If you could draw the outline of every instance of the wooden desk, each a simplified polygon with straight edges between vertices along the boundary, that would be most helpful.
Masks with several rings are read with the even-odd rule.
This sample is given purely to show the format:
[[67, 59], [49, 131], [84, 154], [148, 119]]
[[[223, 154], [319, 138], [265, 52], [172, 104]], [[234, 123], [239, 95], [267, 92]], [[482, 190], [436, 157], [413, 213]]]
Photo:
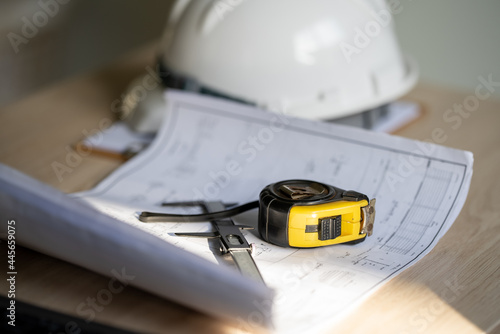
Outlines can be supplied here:
[[[500, 179], [498, 175], [500, 162], [500, 102], [491, 98], [480, 102], [480, 106], [455, 130], [443, 120], [443, 113], [455, 103], [462, 103], [468, 94], [420, 84], [407, 97], [423, 104], [426, 113], [418, 121], [399, 131], [399, 135], [416, 139], [430, 139], [434, 128], [442, 128], [447, 136], [445, 145], [474, 152], [474, 173], [468, 199], [458, 219], [432, 252], [418, 263], [388, 283], [340, 322], [335, 332], [363, 333], [478, 332], [500, 332], [500, 205], [495, 201], [500, 200]], [[65, 162], [68, 146], [83, 138], [83, 133], [101, 129], [102, 123], [114, 117], [112, 109], [131, 79], [146, 72], [146, 66], [155, 64], [153, 48], [148, 47], [97, 73], [60, 83], [0, 111], [0, 161], [65, 192], [74, 192], [91, 188], [118, 166], [121, 162], [98, 156], [86, 156], [59, 181], [52, 167], [53, 162]], [[17, 257], [17, 299], [76, 316], [77, 306], [107, 286], [109, 279], [71, 264], [19, 247]], [[232, 333], [237, 331], [224, 323], [176, 304], [128, 286], [122, 293], [115, 295], [112, 302], [96, 315], [96, 320], [114, 326], [140, 332], [179, 332]], [[2, 295], [6, 295], [6, 283], [3, 279], [0, 285]], [[2, 242], [1, 253], [6, 254], [6, 244]]]

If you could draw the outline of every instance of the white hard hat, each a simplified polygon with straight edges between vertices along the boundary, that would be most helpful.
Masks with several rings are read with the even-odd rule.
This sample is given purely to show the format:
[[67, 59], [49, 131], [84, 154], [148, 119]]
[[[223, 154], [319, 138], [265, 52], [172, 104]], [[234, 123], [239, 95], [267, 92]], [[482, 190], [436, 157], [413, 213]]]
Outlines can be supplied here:
[[418, 75], [415, 63], [402, 56], [394, 33], [391, 13], [398, 9], [389, 7], [384, 0], [347, 1], [319, 0], [211, 0], [198, 1], [178, 0], [174, 5], [163, 36], [160, 62], [166, 86], [201, 92], [251, 103], [270, 110], [281, 111], [298, 117], [324, 119], [336, 118], [378, 107], [394, 100], [406, 93], [415, 84]]

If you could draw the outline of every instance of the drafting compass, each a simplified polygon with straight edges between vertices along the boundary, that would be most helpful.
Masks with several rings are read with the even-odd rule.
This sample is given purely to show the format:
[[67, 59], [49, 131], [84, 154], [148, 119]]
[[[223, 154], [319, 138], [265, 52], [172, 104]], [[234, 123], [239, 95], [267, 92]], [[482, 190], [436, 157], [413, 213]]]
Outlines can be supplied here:
[[[207, 215], [197, 215], [203, 218], [197, 222], [210, 221], [216, 230], [212, 232], [186, 233], [174, 233], [178, 236], [210, 238], [218, 238], [220, 243], [220, 251], [223, 255], [229, 253], [240, 271], [246, 276], [265, 283], [252, 257], [252, 247], [247, 241], [241, 231], [243, 229], [253, 229], [253, 227], [244, 225], [235, 225], [230, 216], [219, 218], [215, 218], [208, 216], [213, 212], [227, 212], [226, 207], [227, 205], [220, 201], [212, 202], [195, 201], [191, 202], [164, 203], [163, 206], [198, 206], [202, 208]], [[176, 215], [142, 212], [139, 219], [144, 222], [192, 222], [189, 215]], [[250, 206], [247, 206], [250, 210]]]

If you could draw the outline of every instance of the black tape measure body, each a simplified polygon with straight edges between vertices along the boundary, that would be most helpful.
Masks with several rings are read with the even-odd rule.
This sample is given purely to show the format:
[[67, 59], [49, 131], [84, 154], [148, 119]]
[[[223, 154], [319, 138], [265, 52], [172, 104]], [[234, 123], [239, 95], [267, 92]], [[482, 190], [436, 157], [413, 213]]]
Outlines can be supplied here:
[[[261, 192], [259, 198], [259, 215], [258, 228], [261, 238], [266, 241], [284, 247], [290, 247], [289, 234], [290, 210], [295, 206], [306, 206], [323, 204], [341, 201], [355, 201], [368, 200], [367, 196], [358, 192], [352, 191], [347, 191], [330, 185], [308, 180], [299, 180], [288, 180], [271, 184], [265, 187]], [[293, 190], [297, 190], [297, 196], [294, 196]], [[319, 228], [317, 233], [321, 233], [321, 228]], [[364, 241], [364, 238], [357, 241], [357, 242]], [[299, 193], [302, 189], [303, 196]]]

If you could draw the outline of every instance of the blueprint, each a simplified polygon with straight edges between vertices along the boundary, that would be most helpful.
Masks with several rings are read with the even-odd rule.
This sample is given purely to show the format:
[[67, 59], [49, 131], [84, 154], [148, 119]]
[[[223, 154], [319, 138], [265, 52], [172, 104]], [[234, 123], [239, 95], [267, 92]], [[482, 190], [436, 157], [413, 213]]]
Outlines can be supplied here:
[[[244, 203], [258, 199], [259, 192], [268, 184], [287, 179], [309, 179], [364, 193], [370, 198], [377, 198], [374, 234], [358, 245], [340, 245], [311, 249], [282, 248], [262, 241], [255, 230], [244, 231], [248, 241], [255, 244], [254, 258], [267, 284], [276, 291], [274, 299], [260, 308], [263, 314], [272, 311], [276, 332], [291, 333], [324, 329], [347, 309], [361, 301], [383, 284], [416, 262], [432, 249], [457, 217], [466, 198], [472, 174], [473, 154], [436, 145], [329, 123], [298, 119], [212, 98], [171, 91], [167, 95], [168, 105], [163, 125], [150, 147], [118, 169], [91, 191], [75, 195], [99, 210], [123, 222], [155, 235], [180, 248], [197, 255], [219, 266], [234, 267], [229, 258], [218, 255], [218, 246], [213, 240], [175, 236], [174, 232], [203, 232], [212, 230], [211, 223], [142, 223], [137, 218], [141, 211], [194, 213], [197, 209], [162, 207], [160, 203], [196, 200], [215, 200]], [[250, 331], [263, 317], [256, 312], [242, 317], [241, 328]], [[234, 217], [235, 223], [257, 226], [257, 214], [256, 210]]]

